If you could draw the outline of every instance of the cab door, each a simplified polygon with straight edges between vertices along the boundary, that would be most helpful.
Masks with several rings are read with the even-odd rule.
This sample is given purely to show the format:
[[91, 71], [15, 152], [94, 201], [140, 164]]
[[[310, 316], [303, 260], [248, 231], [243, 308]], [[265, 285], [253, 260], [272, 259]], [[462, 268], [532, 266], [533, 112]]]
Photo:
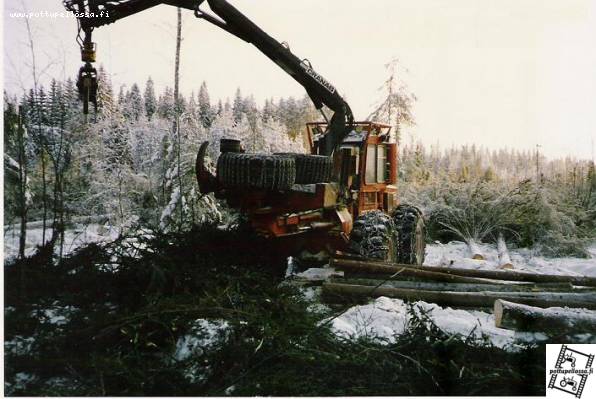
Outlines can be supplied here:
[[387, 186], [392, 184], [394, 176], [393, 167], [395, 163], [391, 161], [391, 156], [394, 156], [394, 144], [373, 141], [366, 144], [365, 148], [364, 161], [361, 170], [361, 175], [363, 179], [360, 189], [358, 205], [358, 213], [379, 209], [390, 212], [394, 205], [396, 188], [395, 186]]

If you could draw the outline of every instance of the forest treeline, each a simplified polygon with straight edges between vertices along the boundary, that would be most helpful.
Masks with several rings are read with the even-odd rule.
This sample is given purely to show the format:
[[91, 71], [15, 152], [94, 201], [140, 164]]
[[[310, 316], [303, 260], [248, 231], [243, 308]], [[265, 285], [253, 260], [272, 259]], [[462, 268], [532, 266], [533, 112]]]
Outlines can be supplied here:
[[[202, 83], [194, 94], [174, 100], [174, 90], [168, 87], [158, 94], [150, 78], [142, 85], [121, 86], [116, 93], [105, 70], [100, 67], [97, 112], [85, 119], [74, 82], [53, 80], [48, 87], [40, 86], [19, 97], [4, 92], [5, 225], [42, 220], [48, 238], [58, 239], [71, 218], [86, 215], [107, 215], [118, 225], [140, 224], [161, 229], [184, 229], [205, 221], [221, 221], [226, 215], [225, 207], [210, 196], [200, 196], [194, 178], [194, 158], [201, 142], [211, 140], [210, 158], [216, 160], [219, 150], [219, 138], [228, 137], [241, 139], [245, 148], [251, 152], [305, 152], [304, 123], [322, 119], [307, 97], [267, 100], [261, 105], [238, 89], [232, 99], [211, 101], [206, 82]], [[534, 245], [557, 236], [558, 244], [552, 245], [552, 253], [578, 253], [594, 232], [596, 181], [593, 161], [572, 158], [548, 159], [535, 150], [502, 149], [492, 150], [471, 145], [441, 149], [438, 145], [426, 146], [398, 131], [400, 138], [399, 163], [400, 190], [404, 200], [420, 205], [430, 215], [456, 215], [451, 208], [463, 208], [513, 197], [532, 206], [517, 216], [520, 220], [505, 223], [514, 233], [510, 238], [524, 245]], [[414, 122], [411, 110], [415, 97], [389, 95], [373, 114], [379, 121], [399, 125]], [[434, 238], [445, 236], [443, 229], [438, 227]]]

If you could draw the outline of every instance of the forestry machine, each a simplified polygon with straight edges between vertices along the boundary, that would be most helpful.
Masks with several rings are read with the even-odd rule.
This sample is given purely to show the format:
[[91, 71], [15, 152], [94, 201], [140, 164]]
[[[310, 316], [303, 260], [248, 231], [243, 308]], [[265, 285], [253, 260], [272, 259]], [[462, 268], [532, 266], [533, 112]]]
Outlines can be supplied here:
[[[280, 153], [271, 155], [246, 153], [238, 140], [222, 139], [215, 174], [205, 164], [208, 141], [202, 144], [197, 154], [196, 173], [199, 188], [202, 194], [212, 193], [246, 215], [256, 233], [272, 239], [273, 247], [286, 254], [315, 253], [332, 254], [336, 251], [350, 251], [366, 257], [401, 263], [422, 264], [425, 250], [425, 227], [422, 213], [415, 207], [399, 203], [397, 195], [397, 145], [390, 126], [370, 121], [355, 122], [350, 108], [334, 86], [315, 71], [308, 59], [301, 59], [292, 53], [287, 43], [275, 40], [225, 0], [64, 0], [66, 9], [75, 13], [79, 24], [78, 40], [84, 65], [80, 70], [77, 84], [86, 114], [89, 103], [96, 105], [97, 87], [97, 74], [93, 66], [96, 48], [91, 38], [93, 30], [162, 3], [191, 10], [198, 17], [253, 45], [303, 86], [316, 108], [323, 114], [324, 122], [308, 123], [306, 127], [309, 154]], [[324, 105], [334, 113], [330, 119], [324, 114]], [[208, 4], [211, 12], [204, 10], [204, 3]]]

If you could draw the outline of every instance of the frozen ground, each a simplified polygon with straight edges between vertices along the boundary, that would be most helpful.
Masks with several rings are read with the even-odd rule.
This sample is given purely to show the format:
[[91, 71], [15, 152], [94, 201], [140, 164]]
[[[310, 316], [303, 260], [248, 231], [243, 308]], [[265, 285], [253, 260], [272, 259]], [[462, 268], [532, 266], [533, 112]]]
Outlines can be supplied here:
[[[567, 257], [555, 258], [548, 258], [536, 255], [532, 250], [523, 248], [519, 249], [510, 249], [509, 254], [515, 270], [545, 274], [556, 274], [577, 275], [596, 276], [596, 243], [588, 248], [591, 258], [584, 259]], [[466, 243], [454, 241], [447, 244], [437, 244], [427, 245], [425, 265], [447, 267], [451, 264], [456, 267], [493, 270], [498, 267], [498, 253], [495, 245], [489, 244], [479, 244], [485, 256], [486, 260], [471, 260]]]
[[[409, 321], [408, 307], [403, 301], [382, 297], [367, 305], [353, 307], [332, 321], [332, 327], [340, 336], [347, 337], [373, 336], [390, 341], [394, 336], [403, 333]], [[449, 334], [459, 334], [474, 340], [487, 340], [499, 347], [514, 348], [517, 342], [541, 340], [541, 334], [522, 334], [494, 327], [494, 316], [488, 312], [461, 310], [441, 307], [435, 304], [416, 302], [413, 308], [423, 311], [444, 331]], [[547, 258], [535, 255], [531, 249], [510, 249], [510, 256], [515, 270], [549, 274], [564, 274], [596, 276], [596, 243], [587, 250], [592, 255], [589, 259], [571, 258]], [[454, 241], [447, 244], [437, 244], [427, 245], [425, 265], [443, 267], [455, 266], [467, 268], [495, 270], [498, 266], [498, 255], [495, 245], [480, 244], [486, 260], [471, 260], [466, 243]], [[80, 224], [66, 231], [64, 251], [66, 255], [79, 247], [92, 242], [110, 242], [118, 237], [121, 230], [108, 225], [94, 224], [84, 225]], [[208, 324], [198, 321], [196, 329], [179, 341], [173, 357], [180, 362], [194, 350], [201, 350], [209, 347], [208, 343], [216, 336], [221, 336], [226, 329], [226, 325]], [[330, 268], [309, 269], [295, 275], [291, 264], [286, 274], [296, 276], [299, 280], [324, 281], [332, 277], [338, 277], [343, 274]], [[7, 229], [4, 236], [5, 259], [16, 256], [18, 247], [18, 231]], [[41, 227], [27, 229], [26, 254], [30, 256], [41, 242]], [[48, 322], [59, 325], [65, 321], [69, 312], [51, 308], [40, 316]], [[325, 307], [320, 302], [315, 288], [310, 288], [306, 291], [309, 300], [313, 302], [311, 309], [320, 309]], [[13, 346], [15, 350], [30, 343], [25, 341], [15, 342]], [[189, 369], [189, 377], [193, 374]]]
[[[522, 333], [495, 327], [494, 315], [484, 311], [444, 308], [437, 305], [420, 301], [413, 303], [411, 308], [401, 300], [381, 297], [368, 304], [352, 307], [334, 319], [330, 320], [332, 328], [338, 336], [349, 338], [367, 337], [389, 342], [406, 330], [411, 317], [410, 309], [419, 314], [424, 313], [443, 331], [450, 335], [459, 335], [475, 341], [489, 342], [495, 346], [509, 350], [516, 350], [520, 344], [541, 341], [547, 337], [540, 333]], [[528, 249], [509, 250], [514, 270], [547, 274], [562, 274], [596, 276], [596, 244], [588, 248], [592, 258], [585, 259], [577, 258], [548, 258], [534, 255], [533, 251]], [[447, 244], [437, 244], [427, 245], [425, 265], [441, 267], [459, 267], [477, 269], [496, 270], [499, 264], [496, 245], [480, 244], [486, 260], [471, 260], [466, 243], [453, 241]], [[316, 268], [295, 275], [301, 280], [311, 280], [316, 283], [337, 274], [333, 268]], [[313, 287], [304, 290], [306, 298], [314, 302], [318, 301], [316, 293], [319, 289]], [[593, 337], [579, 337], [591, 340]]]
[[[189, 359], [192, 355], [201, 355], [211, 350], [225, 342], [228, 338], [230, 326], [226, 320], [216, 320], [196, 319], [187, 334], [179, 338], [176, 344], [176, 348], [172, 356], [174, 361], [179, 362], [184, 362]], [[185, 377], [192, 382], [202, 381], [207, 378], [211, 370], [210, 364], [197, 364], [193, 363], [185, 365]]]
[[[496, 346], [504, 349], [515, 350], [520, 342], [537, 341], [547, 338], [543, 334], [521, 333], [495, 327], [494, 315], [484, 312], [447, 308], [443, 308], [435, 304], [419, 301], [412, 304], [411, 310], [418, 315], [425, 314], [432, 319], [436, 326], [449, 335], [459, 335], [474, 341], [489, 342]], [[367, 337], [392, 343], [396, 336], [406, 331], [410, 321], [410, 308], [403, 300], [380, 297], [370, 304], [353, 307], [332, 321], [332, 329], [340, 336], [347, 338]]]
[[[73, 228], [65, 230], [64, 255], [68, 254], [80, 247], [90, 243], [105, 242], [109, 242], [115, 240], [118, 236], [120, 232], [120, 228], [106, 224], [91, 224], [87, 225], [79, 224], [75, 224]], [[5, 260], [17, 256], [19, 244], [19, 235], [20, 233], [18, 228], [10, 227], [4, 231], [4, 256]], [[41, 227], [27, 228], [25, 248], [25, 255], [29, 256], [35, 253], [37, 246], [42, 244], [43, 231]], [[46, 228], [46, 243], [51, 239], [51, 228]]]

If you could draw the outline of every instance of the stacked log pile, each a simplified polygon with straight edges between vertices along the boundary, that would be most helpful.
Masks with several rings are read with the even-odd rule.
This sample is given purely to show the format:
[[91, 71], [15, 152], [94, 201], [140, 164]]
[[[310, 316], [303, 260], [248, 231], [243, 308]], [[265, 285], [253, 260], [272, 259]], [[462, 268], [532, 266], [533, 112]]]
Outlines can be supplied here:
[[424, 301], [446, 306], [469, 308], [493, 308], [496, 326], [519, 331], [541, 331], [555, 334], [596, 333], [596, 277], [582, 276], [541, 274], [508, 270], [507, 265], [512, 263], [504, 250], [500, 260], [500, 270], [482, 270], [453, 267], [436, 267], [399, 264], [374, 261], [347, 254], [338, 253], [330, 262], [331, 267], [344, 272], [344, 278], [335, 278], [323, 283], [323, 296], [331, 301], [358, 300], [383, 296], [411, 301]]

